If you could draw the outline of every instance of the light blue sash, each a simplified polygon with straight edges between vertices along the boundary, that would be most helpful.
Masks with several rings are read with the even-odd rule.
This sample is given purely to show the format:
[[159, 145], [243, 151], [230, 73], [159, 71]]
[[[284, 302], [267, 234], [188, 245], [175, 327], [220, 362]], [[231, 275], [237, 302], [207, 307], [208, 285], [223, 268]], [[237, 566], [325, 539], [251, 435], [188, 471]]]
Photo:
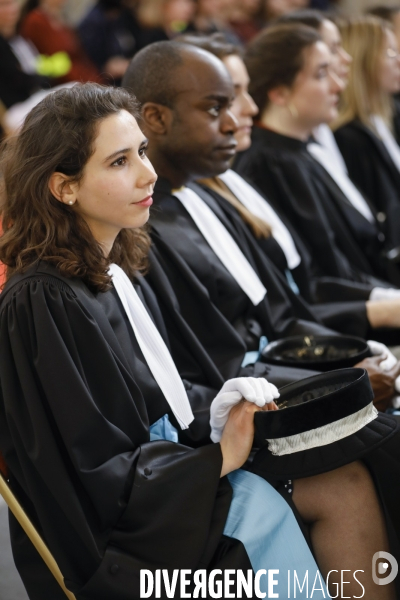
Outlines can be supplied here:
[[[233, 490], [233, 497], [224, 531], [226, 536], [239, 540], [243, 543], [255, 573], [261, 570], [279, 570], [279, 572], [271, 575], [277, 583], [270, 589], [282, 599], [297, 598], [319, 600], [329, 597], [322, 579], [318, 573], [318, 568], [293, 514], [289, 506], [276, 490], [261, 477], [240, 469], [229, 474], [228, 478]], [[169, 421], [168, 415], [165, 415], [150, 427], [150, 441], [163, 439], [174, 442], [178, 442], [178, 434], [176, 429]], [[268, 596], [268, 573], [259, 577], [259, 590]], [[307, 573], [307, 582], [304, 581]], [[296, 592], [293, 591], [296, 583]]]
[[268, 340], [266, 336], [261, 336], [259, 342], [259, 349], [256, 351], [250, 351], [245, 353], [241, 366], [246, 367], [247, 365], [256, 363], [260, 358], [261, 353], [263, 349], [267, 346], [268, 342]]

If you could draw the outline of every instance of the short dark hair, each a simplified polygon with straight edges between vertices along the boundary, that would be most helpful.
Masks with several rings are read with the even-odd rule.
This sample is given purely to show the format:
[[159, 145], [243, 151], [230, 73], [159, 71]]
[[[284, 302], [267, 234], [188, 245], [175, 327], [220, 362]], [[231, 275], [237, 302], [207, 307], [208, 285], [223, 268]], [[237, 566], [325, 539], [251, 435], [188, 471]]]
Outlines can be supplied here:
[[366, 14], [372, 15], [382, 19], [389, 22], [392, 22], [393, 17], [400, 12], [400, 6], [386, 5], [376, 6], [371, 8], [366, 11]]
[[21, 272], [39, 260], [45, 260], [55, 265], [64, 276], [81, 278], [94, 291], [106, 291], [111, 281], [108, 271], [109, 262], [117, 262], [132, 278], [139, 269], [145, 268], [150, 242], [145, 230], [123, 230], [118, 234], [108, 259], [104, 255], [102, 249], [92, 234], [85, 220], [71, 207], [55, 199], [47, 186], [53, 172], [61, 172], [78, 183], [84, 174], [84, 168], [93, 153], [99, 124], [107, 117], [125, 110], [136, 118], [138, 114], [138, 102], [124, 89], [103, 86], [93, 83], [85, 83], [50, 93], [29, 112], [18, 136], [5, 140], [0, 166], [4, 196], [1, 211], [3, 231], [0, 241], [0, 259], [7, 267], [7, 278], [15, 272]]
[[305, 9], [303, 10], [298, 10], [284, 14], [279, 17], [271, 22], [270, 26], [273, 26], [283, 24], [301, 24], [306, 25], [313, 28], [319, 31], [325, 19], [328, 18], [319, 11], [314, 9]]
[[318, 32], [310, 27], [300, 24], [283, 24], [266, 28], [252, 40], [248, 46], [244, 59], [250, 78], [249, 92], [257, 105], [261, 114], [268, 102], [267, 93], [279, 85], [291, 86], [304, 64], [304, 50], [322, 39]]
[[183, 34], [176, 38], [175, 41], [195, 46], [207, 51], [213, 54], [222, 61], [226, 56], [236, 55], [242, 57], [243, 51], [242, 47], [229, 42], [226, 37], [222, 32], [217, 32], [208, 35], [199, 33], [189, 33]]
[[175, 96], [175, 91], [171, 76], [178, 67], [182, 66], [184, 61], [183, 56], [183, 51], [188, 45], [173, 41], [161, 41], [150, 44], [137, 53], [132, 60], [122, 80], [122, 86], [137, 97], [141, 104], [151, 101], [172, 108]]

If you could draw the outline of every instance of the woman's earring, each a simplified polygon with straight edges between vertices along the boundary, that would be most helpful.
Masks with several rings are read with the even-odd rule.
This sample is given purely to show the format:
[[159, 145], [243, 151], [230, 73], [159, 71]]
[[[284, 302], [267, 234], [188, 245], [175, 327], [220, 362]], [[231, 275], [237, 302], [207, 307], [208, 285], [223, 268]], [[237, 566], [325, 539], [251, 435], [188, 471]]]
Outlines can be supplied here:
[[71, 200], [67, 203], [70, 205], [73, 205], [74, 203], [75, 202]]
[[291, 103], [289, 103], [288, 102], [287, 107], [293, 119], [297, 119], [299, 115], [298, 112], [297, 108]]

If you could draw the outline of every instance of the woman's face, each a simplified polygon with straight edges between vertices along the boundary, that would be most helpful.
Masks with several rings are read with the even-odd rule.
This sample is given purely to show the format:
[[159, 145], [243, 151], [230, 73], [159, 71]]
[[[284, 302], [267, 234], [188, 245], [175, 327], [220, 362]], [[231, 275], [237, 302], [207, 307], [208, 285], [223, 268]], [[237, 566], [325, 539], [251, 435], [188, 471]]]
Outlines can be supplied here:
[[157, 176], [146, 154], [146, 141], [134, 117], [125, 110], [110, 116], [100, 122], [95, 143], [95, 150], [85, 166], [82, 180], [75, 186], [74, 209], [78, 211], [88, 224], [96, 240], [109, 249], [122, 228], [138, 228], [145, 224], [149, 217], [149, 208], [152, 203], [152, 192]]
[[189, 23], [194, 16], [195, 10], [195, 3], [191, 0], [168, 0], [164, 5], [163, 12], [164, 10], [164, 18], [165, 22], [169, 25], [178, 22]]
[[0, 0], [0, 34], [7, 38], [12, 36], [15, 32], [16, 27], [20, 14], [21, 7], [17, 0]]
[[286, 106], [301, 127], [310, 132], [315, 127], [323, 123], [328, 123], [337, 117], [337, 109], [339, 94], [342, 90], [343, 85], [331, 68], [331, 54], [325, 42], [319, 41], [304, 51], [304, 66], [297, 76], [288, 94]]
[[325, 19], [323, 22], [319, 32], [324, 42], [328, 47], [331, 53], [331, 67], [333, 72], [341, 79], [342, 79], [344, 84], [347, 85], [349, 77], [350, 66], [352, 59], [350, 55], [346, 52], [342, 46], [342, 42], [340, 32], [337, 26], [332, 21]]
[[272, 19], [293, 11], [302, 9], [308, 7], [309, 1], [307, 0], [265, 0], [264, 4], [268, 18]]
[[231, 106], [231, 112], [235, 117], [238, 123], [238, 128], [235, 134], [237, 144], [237, 151], [243, 151], [250, 147], [251, 143], [251, 131], [253, 122], [251, 118], [258, 113], [258, 109], [254, 101], [248, 93], [249, 77], [243, 61], [238, 55], [231, 55], [224, 58], [223, 61], [234, 83], [235, 97]]
[[400, 92], [400, 62], [399, 51], [395, 34], [391, 30], [387, 29], [385, 33], [385, 37], [378, 68], [378, 83], [382, 91], [390, 94], [394, 94]]
[[39, 5], [43, 8], [52, 12], [56, 12], [61, 11], [64, 7], [67, 1], [68, 0], [40, 0]]

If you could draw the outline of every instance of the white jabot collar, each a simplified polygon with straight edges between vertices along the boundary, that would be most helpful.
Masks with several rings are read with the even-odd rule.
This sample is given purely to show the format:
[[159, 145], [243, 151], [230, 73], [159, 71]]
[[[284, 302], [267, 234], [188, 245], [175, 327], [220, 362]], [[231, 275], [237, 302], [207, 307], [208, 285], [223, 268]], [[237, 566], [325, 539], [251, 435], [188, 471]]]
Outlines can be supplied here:
[[183, 205], [212, 249], [220, 260], [236, 281], [243, 291], [250, 299], [253, 304], [257, 305], [261, 302], [265, 295], [267, 290], [263, 285], [253, 268], [228, 231], [215, 214], [198, 194], [189, 188], [185, 187], [178, 190], [173, 190], [173, 194]]
[[343, 173], [348, 174], [348, 172], [346, 164], [342, 154], [336, 142], [335, 136], [330, 128], [327, 124], [323, 123], [314, 129], [312, 133], [313, 137], [316, 141], [318, 143], [325, 148], [330, 152], [331, 159], [335, 161], [336, 164], [340, 169]]
[[249, 211], [269, 224], [272, 229], [273, 236], [281, 247], [285, 255], [289, 269], [293, 270], [300, 264], [301, 258], [297, 250], [293, 239], [287, 228], [273, 209], [265, 199], [249, 184], [239, 175], [230, 169], [218, 176], [238, 199]]
[[338, 148], [333, 135], [329, 128], [330, 136], [325, 129], [324, 129], [318, 128], [316, 132], [313, 132], [314, 137], [318, 138], [319, 143], [309, 143], [307, 146], [308, 152], [321, 164], [338, 186], [351, 204], [359, 212], [371, 223], [375, 223], [375, 218], [368, 204], [363, 196], [350, 179], [347, 172], [343, 158]]
[[164, 395], [181, 428], [186, 430], [194, 418], [186, 391], [170, 353], [164, 341], [149, 315], [130, 280], [123, 270], [117, 264], [110, 264], [109, 273], [112, 278], [114, 287], [120, 299], [139, 345], [150, 370]]
[[374, 115], [372, 119], [379, 136], [390, 156], [397, 169], [400, 171], [400, 148], [395, 139], [389, 128], [384, 121], [380, 116]]

